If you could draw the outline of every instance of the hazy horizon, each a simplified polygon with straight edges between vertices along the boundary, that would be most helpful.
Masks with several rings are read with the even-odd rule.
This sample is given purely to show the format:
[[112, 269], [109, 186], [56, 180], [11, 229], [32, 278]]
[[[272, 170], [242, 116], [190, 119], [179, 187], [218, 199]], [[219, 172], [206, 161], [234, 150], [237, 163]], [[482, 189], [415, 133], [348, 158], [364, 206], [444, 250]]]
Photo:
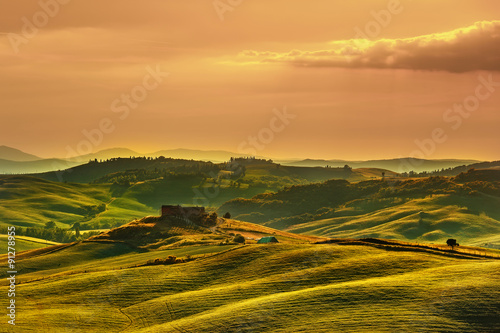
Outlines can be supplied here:
[[0, 13], [0, 70], [2, 125], [0, 143], [44, 158], [72, 156], [71, 151], [83, 154], [122, 146], [140, 152], [153, 152], [165, 149], [221, 150], [283, 159], [298, 158], [360, 160], [401, 158], [498, 160], [500, 85], [500, 22], [496, 19], [500, 4], [493, 0], [479, 2], [386, 0], [334, 4], [325, 0], [307, 2], [291, 0], [241, 2], [237, 5], [214, 6], [217, 2], [204, 3], [151, 1], [140, 5], [133, 1], [54, 1], [50, 7], [32, 0], [9, 4], [9, 9]]
[[[106, 148], [94, 151], [92, 154], [98, 154], [104, 152], [118, 150], [129, 150], [138, 154], [133, 157], [147, 156], [167, 151], [187, 151], [208, 153], [212, 152], [217, 153], [234, 153], [234, 157], [238, 157], [239, 153], [232, 151], [220, 149], [206, 149], [208, 150], [189, 148], [180, 148], [162, 149], [154, 151], [139, 151], [125, 147], [113, 147], [109, 148]], [[373, 160], [391, 160], [403, 158], [412, 158], [408, 156], [388, 157], [373, 159], [368, 158], [364, 159], [345, 159], [341, 158], [324, 156], [316, 157], [290, 156], [281, 157], [262, 155], [247, 155], [247, 157], [266, 158], [276, 159], [282, 161], [288, 160], [289, 161], [316, 160], [335, 161], [342, 161], [361, 162]], [[64, 159], [68, 156], [43, 156], [31, 151], [26, 151], [12, 147], [0, 145], [0, 148], [5, 147], [21, 151], [23, 153], [35, 156], [42, 159]], [[495, 161], [493, 160], [480, 160], [468, 158], [438, 158], [434, 159], [430, 158], [427, 160], [463, 160], [481, 162]], [[85, 155], [76, 155], [70, 157], [80, 157]], [[202, 157], [200, 160], [204, 160]], [[2, 159], [1, 155], [0, 159]]]

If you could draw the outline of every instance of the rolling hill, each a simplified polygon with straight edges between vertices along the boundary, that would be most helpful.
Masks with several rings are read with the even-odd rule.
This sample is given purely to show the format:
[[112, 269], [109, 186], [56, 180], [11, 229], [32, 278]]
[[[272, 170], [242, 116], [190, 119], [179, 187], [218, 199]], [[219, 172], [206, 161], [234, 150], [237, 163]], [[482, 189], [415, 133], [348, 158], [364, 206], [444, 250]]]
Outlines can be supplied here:
[[165, 178], [155, 179], [126, 184], [87, 184], [55, 182], [28, 176], [6, 176], [0, 177], [0, 225], [13, 225], [21, 227], [43, 227], [48, 221], [54, 221], [57, 227], [68, 228], [77, 222], [81, 223], [82, 230], [107, 228], [126, 223], [133, 219], [148, 215], [156, 214], [162, 204], [205, 205], [219, 205], [236, 197], [252, 197], [267, 190], [267, 185], [255, 184], [248, 186], [243, 185], [239, 187], [226, 185], [220, 188], [212, 183], [206, 183], [199, 187], [204, 182], [202, 176], [179, 176], [173, 175]]
[[[216, 163], [221, 163], [229, 160], [230, 158], [235, 157], [239, 158], [248, 157], [245, 155], [233, 152], [221, 150], [206, 150], [184, 149], [177, 149], [162, 150], [152, 153], [144, 155], [146, 156], [152, 157], [163, 156], [178, 159], [191, 159], [205, 161], [210, 161]], [[256, 158], [264, 158], [258, 156]]]
[[[54, 245], [57, 245], [58, 243], [41, 239], [31, 237], [21, 236], [16, 236], [16, 251], [23, 251], [36, 249], [43, 248]], [[0, 233], [0, 254], [7, 254], [8, 250], [8, 236]]]
[[460, 174], [460, 173], [464, 173], [471, 169], [481, 170], [494, 169], [500, 169], [500, 161], [494, 161], [490, 162], [483, 162], [475, 163], [467, 165], [463, 165], [455, 167], [442, 170], [438, 170], [423, 176], [456, 176]]
[[327, 240], [329, 238], [296, 234], [278, 230], [263, 226], [231, 219], [219, 218], [212, 219], [207, 212], [205, 216], [189, 218], [174, 216], [150, 216], [130, 222], [124, 225], [99, 234], [89, 238], [89, 241], [98, 241], [121, 242], [137, 248], [148, 249], [160, 249], [175, 248], [188, 245], [216, 245], [221, 242], [231, 242], [236, 234], [244, 235], [247, 243], [252, 243], [265, 236], [275, 236], [281, 243], [315, 242]]
[[160, 171], [165, 172], [191, 173], [202, 172], [218, 172], [221, 168], [210, 162], [205, 162], [189, 160], [181, 160], [166, 158], [159, 158], [155, 159], [142, 157], [137, 158], [114, 158], [100, 162], [95, 160], [75, 167], [64, 169], [58, 171], [34, 174], [32, 176], [52, 181], [64, 182], [87, 183], [96, 182], [107, 175], [132, 170], [156, 170], [155, 178], [157, 178], [161, 175]]
[[[82, 230], [105, 229], [123, 224], [142, 216], [156, 214], [162, 204], [198, 205], [218, 208], [219, 216], [229, 212], [239, 220], [258, 223], [278, 229], [328, 237], [378, 237], [412, 241], [441, 242], [451, 237], [458, 237], [466, 244], [499, 247], [498, 226], [500, 219], [498, 186], [499, 172], [494, 170], [475, 170], [453, 178], [438, 177], [415, 179], [399, 179], [395, 174], [379, 169], [351, 169], [288, 167], [262, 160], [242, 160], [239, 165], [242, 169], [235, 169], [228, 164], [217, 165], [212, 163], [169, 159], [159, 160], [137, 158], [133, 159], [117, 159], [101, 163], [95, 162], [77, 167], [67, 174], [78, 178], [97, 179], [91, 184], [55, 182], [27, 176], [0, 176], [0, 224], [24, 227], [43, 227], [48, 221], [55, 221], [57, 227], [68, 228], [78, 221]], [[325, 183], [310, 183], [336, 177], [352, 180], [372, 179], [350, 183], [345, 179], [329, 180]], [[111, 173], [118, 168], [127, 169], [132, 165], [142, 169]], [[386, 172], [386, 181], [371, 178]], [[235, 176], [227, 170], [237, 170], [240, 174]]]
[[278, 229], [318, 236], [355, 238], [374, 237], [427, 242], [437, 241], [442, 242], [449, 238], [459, 237], [464, 243], [500, 248], [500, 170], [471, 170], [454, 178], [434, 177], [422, 179], [394, 180], [385, 181], [375, 180], [356, 183], [350, 183], [344, 180], [331, 180], [323, 183], [290, 187], [275, 193], [260, 194], [251, 199], [237, 199], [227, 202], [219, 208], [218, 212], [230, 212], [235, 218], [261, 224]]
[[70, 158], [74, 161], [85, 162], [89, 160], [98, 159], [103, 159], [135, 157], [149, 157], [156, 158], [162, 156], [168, 158], [190, 160], [197, 160], [209, 162], [220, 163], [227, 161], [232, 157], [246, 157], [246, 155], [236, 153], [222, 150], [207, 150], [185, 149], [180, 148], [178, 149], [171, 149], [161, 150], [150, 153], [139, 152], [126, 148], [110, 148], [93, 153]]
[[[118, 158], [102, 162], [91, 162], [59, 172], [51, 172], [27, 176], [0, 176], [0, 224], [10, 224], [26, 227], [43, 227], [46, 222], [53, 221], [60, 227], [68, 227], [78, 222], [86, 229], [103, 229], [125, 223], [135, 218], [156, 213], [162, 204], [198, 205], [212, 207], [217, 207], [234, 198], [250, 198], [258, 194], [279, 190], [287, 186], [310, 183], [332, 178], [346, 178], [352, 180], [371, 179], [377, 175], [381, 176], [384, 170], [373, 169], [353, 170], [326, 168], [287, 167], [264, 160], [239, 160], [232, 163], [215, 164], [210, 162], [161, 158]], [[387, 177], [396, 176], [386, 170]]]
[[60, 158], [43, 159], [34, 155], [25, 153], [17, 149], [4, 146], [0, 146], [0, 174], [17, 174], [38, 173], [53, 172], [72, 168], [79, 165], [87, 163], [94, 160], [106, 160], [119, 158], [142, 157], [156, 158], [162, 156], [175, 159], [194, 160], [208, 161], [221, 163], [228, 160], [232, 157], [244, 157], [243, 155], [226, 151], [210, 151], [186, 149], [181, 149], [163, 150], [152, 153], [140, 153], [127, 148], [111, 148], [84, 155]]
[[[336, 238], [360, 238], [371, 237], [423, 242], [434, 242], [443, 243], [450, 238], [456, 238], [463, 244], [496, 248], [500, 249], [500, 218], [500, 199], [483, 197], [469, 198], [463, 196], [433, 195], [423, 198], [412, 199], [400, 204], [356, 215], [355, 214], [307, 222], [291, 226], [285, 230], [293, 232]], [[347, 204], [345, 210], [358, 209], [362, 207], [362, 202]]]
[[[158, 211], [125, 198], [118, 200], [113, 200], [110, 185], [68, 184], [48, 181], [37, 178], [25, 176], [5, 176], [0, 178], [0, 225], [13, 225], [21, 227], [42, 227], [49, 221], [55, 222], [58, 227], [67, 228], [77, 222], [83, 222], [92, 223], [99, 220], [104, 213], [108, 216], [107, 222], [112, 223], [114, 218], [118, 222], [125, 223], [132, 217], [140, 217]], [[99, 212], [93, 208], [105, 204], [105, 212]]]
[[[142, 153], [126, 148], [111, 148], [84, 155], [60, 158], [43, 159], [34, 155], [25, 153], [17, 149], [5, 146], [0, 146], [0, 174], [13, 174], [36, 173], [64, 170], [92, 160], [104, 160], [120, 158], [141, 157], [147, 157], [155, 159], [161, 156], [173, 159], [194, 160], [218, 163], [223, 163], [231, 158], [244, 158], [248, 156], [228, 151], [217, 150], [173, 149], [156, 151], [152, 153]], [[485, 164], [495, 162], [482, 162], [475, 160], [444, 159], [434, 160], [411, 158], [398, 158], [394, 159], [360, 161], [315, 159], [295, 160], [281, 160], [277, 162], [285, 166], [323, 168], [327, 167], [336, 168], [341, 168], [347, 165], [355, 169], [364, 169], [364, 168], [389, 170], [396, 173], [400, 173], [412, 171], [419, 173], [426, 172], [440, 171], [444, 169], [454, 170], [441, 175], [453, 176], [472, 168], [483, 168]], [[261, 160], [265, 157], [256, 157]], [[26, 162], [24, 163], [13, 163], [15, 162]], [[39, 163], [31, 163], [35, 161]]]
[[[499, 282], [500, 260], [467, 258], [457, 255], [442, 255], [438, 253], [415, 251], [403, 246], [380, 246], [328, 244], [303, 244], [285, 243], [270, 245], [192, 245], [153, 251], [138, 250], [123, 243], [88, 241], [20, 253], [18, 260], [18, 287], [23, 295], [15, 300], [20, 313], [15, 328], [24, 332], [264, 332], [306, 331], [311, 332], [378, 332], [387, 331], [410, 332], [460, 331], [497, 332], [500, 328], [500, 293]], [[182, 258], [175, 264], [153, 264], [160, 258]], [[1, 292], [7, 293], [5, 272], [1, 272]], [[2, 331], [10, 332], [5, 320], [0, 325]]]
[[216, 164], [211, 162], [160, 157], [160, 158], [139, 157], [137, 158], [114, 158], [103, 161], [91, 161], [85, 164], [59, 171], [33, 174], [32, 176], [48, 180], [84, 183], [102, 182], [102, 178], [108, 175], [126, 171], [153, 170], [157, 171], [156, 178], [161, 175], [158, 171], [182, 173], [205, 173], [206, 176], [224, 178], [230, 178], [234, 180], [241, 178], [251, 183], [260, 182], [276, 182], [282, 184], [303, 184], [331, 179], [347, 179], [351, 181], [356, 181], [382, 177], [384, 171], [388, 176], [397, 177], [396, 173], [387, 170], [372, 168], [352, 169], [343, 167], [339, 168], [282, 166], [269, 160], [236, 158], [229, 162]]
[[[10, 224], [26, 227], [42, 226], [49, 221], [55, 221], [58, 227], [68, 227], [79, 221], [84, 228], [100, 229], [125, 223], [135, 218], [156, 213], [162, 204], [200, 205], [212, 207], [217, 207], [229, 200], [239, 197], [250, 198], [260, 193], [278, 190], [284, 186], [307, 183], [311, 180], [322, 179], [334, 176], [344, 177], [344, 171], [334, 169], [278, 168], [273, 163], [249, 165], [244, 174], [231, 176], [233, 171], [226, 171], [227, 165], [216, 165], [210, 162], [188, 161], [184, 160], [136, 158], [132, 159], [114, 159], [103, 163], [93, 162], [58, 173], [52, 172], [33, 176], [0, 176], [0, 224]], [[100, 211], [93, 209], [104, 204], [104, 208]]]
[[227, 151], [217, 150], [172, 149], [170, 150], [162, 150], [151, 153], [142, 153], [126, 148], [113, 148], [101, 150], [93, 153], [83, 155], [60, 158], [55, 158], [43, 159], [34, 155], [25, 153], [17, 149], [5, 146], [0, 146], [0, 174], [17, 174], [38, 173], [53, 172], [72, 168], [90, 161], [99, 160], [105, 160], [121, 158], [142, 157], [147, 157], [155, 159], [161, 156], [172, 159], [194, 160], [218, 163], [222, 163], [229, 160], [232, 157], [245, 157], [244, 155]]
[[[25, 332], [229, 332], [255, 331], [276, 332], [303, 331], [315, 332], [444, 331], [467, 331], [496, 332], [500, 327], [499, 311], [500, 305], [500, 251], [469, 247], [451, 249], [445, 245], [435, 246], [374, 239], [334, 239], [293, 233], [233, 219], [214, 218], [208, 214], [190, 218], [173, 216], [140, 218], [82, 241], [22, 251], [26, 239], [18, 237], [16, 258], [17, 282], [16, 287], [18, 316], [15, 329]], [[68, 200], [82, 200], [82, 195], [95, 200], [107, 200], [106, 193], [86, 184], [66, 184], [28, 178], [33, 183], [24, 185], [38, 189], [33, 195], [40, 195], [42, 191], [57, 193]], [[0, 292], [7, 294], [8, 284], [6, 270], [0, 272]], [[270, 234], [280, 241], [276, 244], [256, 244], [256, 240]], [[26, 177], [14, 177], [2, 187], [12, 188], [15, 181], [26, 182]], [[15, 332], [4, 320], [0, 325], [0, 331]], [[235, 243], [237, 233], [245, 237], [246, 244]], [[409, 190], [427, 185], [417, 182], [418, 186], [408, 186]], [[338, 179], [336, 186], [346, 186], [345, 181]], [[20, 193], [10, 190], [11, 200]], [[315, 189], [320, 190], [323, 185], [315, 183]], [[0, 255], [0, 260], [6, 260], [7, 255]], [[302, 191], [307, 186], [295, 186]]]

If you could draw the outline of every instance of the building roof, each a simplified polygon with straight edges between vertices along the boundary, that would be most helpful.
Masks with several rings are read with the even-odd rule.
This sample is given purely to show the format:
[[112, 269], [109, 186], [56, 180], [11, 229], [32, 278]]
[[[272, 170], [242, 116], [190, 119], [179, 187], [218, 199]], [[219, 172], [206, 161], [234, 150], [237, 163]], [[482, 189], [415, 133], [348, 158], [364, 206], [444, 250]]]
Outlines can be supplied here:
[[257, 243], [261, 244], [264, 243], [279, 243], [279, 241], [275, 238], [277, 237], [271, 236], [266, 236], [268, 237], [264, 237], [260, 239]]

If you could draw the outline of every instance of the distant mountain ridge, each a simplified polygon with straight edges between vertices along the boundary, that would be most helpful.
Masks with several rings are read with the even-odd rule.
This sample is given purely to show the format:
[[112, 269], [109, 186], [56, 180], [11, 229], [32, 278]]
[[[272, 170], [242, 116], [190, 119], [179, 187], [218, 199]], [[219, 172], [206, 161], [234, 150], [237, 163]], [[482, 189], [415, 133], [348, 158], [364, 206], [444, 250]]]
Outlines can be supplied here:
[[44, 159], [33, 161], [15, 161], [0, 159], [0, 174], [28, 174], [49, 172], [71, 168], [81, 164], [82, 163], [77, 162], [73, 162], [59, 159]]
[[39, 157], [31, 154], [26, 153], [20, 150], [3, 145], [1, 146], [0, 147], [0, 159], [5, 160], [20, 162], [35, 161], [43, 159]]
[[[206, 161], [217, 163], [226, 162], [232, 157], [248, 157], [245, 155], [223, 150], [214, 150], [176, 149], [162, 150], [145, 154], [126, 148], [111, 148], [89, 154], [67, 158], [61, 158], [43, 159], [37, 156], [25, 153], [17, 149], [5, 146], [0, 146], [0, 173], [9, 174], [47, 172], [67, 169], [94, 160], [107, 160], [112, 158], [145, 157], [156, 157], [163, 156], [167, 158]], [[423, 172], [431, 172], [437, 170], [462, 167], [466, 168], [485, 165], [495, 162], [484, 162], [475, 160], [459, 159], [439, 159], [435, 160], [408, 158], [397, 158], [389, 159], [358, 161], [354, 161], [334, 159], [330, 160], [320, 159], [289, 160], [275, 159], [275, 162], [288, 166], [309, 167], [342, 167], [346, 164], [355, 169], [364, 168], [376, 168], [388, 170], [399, 173], [414, 171], [418, 173]], [[269, 157], [256, 156], [258, 158], [269, 159]], [[11, 163], [13, 162], [24, 162], [22, 163]]]
[[336, 160], [310, 159], [306, 159], [301, 161], [283, 162], [284, 165], [297, 166], [306, 166], [311, 167], [316, 166], [327, 167], [325, 166], [336, 167], [341, 167], [346, 164], [353, 168], [378, 168], [390, 170], [394, 172], [400, 173], [412, 171], [418, 172], [431, 171], [469, 165], [471, 164], [484, 163], [476, 160], [444, 159], [431, 160], [429, 159], [403, 158], [398, 158], [396, 159], [388, 159], [376, 160], [358, 161]]
[[203, 161], [208, 161], [216, 163], [220, 163], [228, 161], [232, 157], [248, 157], [245, 155], [223, 150], [207, 150], [181, 149], [161, 150], [156, 152], [144, 154], [127, 148], [111, 148], [88, 154], [66, 158], [57, 158], [43, 159], [39, 157], [25, 153], [20, 150], [4, 146], [0, 146], [0, 174], [15, 174], [38, 173], [48, 172], [69, 169], [87, 163], [92, 160], [108, 160], [114, 158], [145, 157], [156, 157], [163, 156], [168, 158]]

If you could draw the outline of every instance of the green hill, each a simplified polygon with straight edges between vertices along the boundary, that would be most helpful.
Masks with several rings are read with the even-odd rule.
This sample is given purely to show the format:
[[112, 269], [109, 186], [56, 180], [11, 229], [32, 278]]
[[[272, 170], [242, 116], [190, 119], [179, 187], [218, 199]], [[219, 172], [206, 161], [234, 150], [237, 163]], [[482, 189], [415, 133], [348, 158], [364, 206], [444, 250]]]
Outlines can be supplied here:
[[122, 242], [134, 247], [149, 249], [163, 249], [195, 244], [202, 245], [232, 242], [235, 235], [239, 234], [245, 237], [247, 243], [254, 243], [259, 239], [266, 236], [273, 235], [281, 242], [313, 242], [322, 241], [329, 238], [303, 235], [286, 232], [242, 221], [213, 217], [207, 213], [202, 216], [193, 217], [188, 219], [175, 216], [150, 216], [129, 222], [125, 225], [110, 230], [89, 238], [90, 241], [99, 241]]
[[220, 213], [228, 211], [237, 219], [258, 223], [278, 229], [329, 237], [376, 237], [416, 241], [444, 241], [448, 238], [460, 237], [461, 241], [471, 244], [487, 244], [492, 247], [500, 247], [500, 187], [498, 170], [472, 170], [454, 178], [434, 177], [422, 179], [396, 180], [382, 181], [378, 180], [350, 183], [344, 180], [332, 180], [322, 183], [291, 187], [275, 193], [260, 194], [250, 199], [237, 199], [227, 202], [218, 209]]
[[426, 177], [431, 176], [456, 176], [461, 173], [465, 173], [472, 169], [478, 170], [497, 169], [497, 171], [500, 167], [500, 161], [494, 161], [490, 162], [480, 162], [469, 164], [465, 164], [454, 167], [438, 169], [431, 172], [426, 171], [419, 174], [414, 174], [414, 176]]
[[[16, 246], [15, 244], [16, 251], [23, 251], [36, 249], [43, 248], [54, 245], [58, 244], [58, 243], [36, 238], [30, 237], [21, 236], [17, 236], [15, 242], [16, 240]], [[8, 251], [8, 235], [0, 235], [0, 253], [5, 255]]]
[[44, 227], [47, 222], [51, 221], [55, 222], [57, 227], [67, 228], [78, 222], [82, 225], [82, 230], [107, 228], [126, 223], [133, 219], [148, 215], [156, 215], [161, 205], [166, 204], [204, 205], [211, 206], [219, 205], [236, 197], [252, 197], [269, 189], [266, 185], [257, 184], [236, 186], [225, 184], [221, 186], [196, 175], [170, 175], [165, 178], [154, 179], [125, 184], [86, 184], [54, 182], [28, 176], [6, 176], [0, 177], [0, 226], [13, 225], [20, 227]]
[[96, 181], [110, 174], [131, 170], [146, 170], [153, 171], [159, 174], [167, 172], [178, 172], [182, 173], [195, 172], [218, 172], [220, 168], [210, 162], [205, 162], [189, 160], [179, 160], [161, 157], [157, 158], [134, 157], [132, 158], [113, 158], [103, 161], [93, 160], [85, 164], [70, 168], [64, 168], [58, 171], [36, 174], [32, 176], [52, 181], [66, 182], [89, 183]]
[[[454, 195], [433, 195], [423, 198], [412, 199], [393, 206], [362, 213], [363, 206], [370, 204], [369, 200], [352, 203], [339, 210], [338, 214], [342, 215], [342, 211], [347, 212], [351, 210], [354, 214], [302, 223], [286, 228], [287, 231], [336, 238], [362, 238], [369, 237], [393, 239], [423, 242], [438, 242], [443, 243], [450, 238], [455, 238], [465, 244], [500, 248], [500, 198], [479, 196], [474, 198]], [[357, 210], [361, 213], [358, 216], [353, 212]]]
[[[15, 331], [32, 332], [295, 332], [437, 332], [465, 331], [478, 332], [497, 332], [500, 328], [499, 260], [469, 259], [458, 256], [444, 256], [437, 253], [412, 251], [403, 247], [323, 244], [288, 244], [231, 246], [189, 246], [165, 250], [141, 252], [120, 243], [85, 242], [55, 248], [51, 251], [22, 253], [18, 259], [18, 288], [20, 293], [15, 302], [18, 309]], [[183, 263], [164, 265], [144, 265], [156, 259], [170, 257], [190, 259]], [[1, 272], [0, 292], [7, 294], [5, 273]], [[1, 331], [12, 332], [5, 320], [0, 323]]]
[[[288, 167], [264, 160], [252, 159], [234, 159], [228, 163], [216, 164], [209, 162], [163, 158], [115, 158], [104, 161], [93, 161], [70, 169], [27, 176], [0, 176], [0, 226], [9, 224], [25, 227], [42, 227], [49, 221], [55, 222], [57, 227], [66, 228], [78, 222], [86, 229], [104, 229], [125, 223], [135, 218], [156, 213], [162, 204], [197, 205], [211, 207], [217, 207], [235, 198], [249, 198], [262, 193], [277, 191], [287, 186], [298, 185], [335, 178], [348, 179], [353, 181], [381, 177], [383, 170], [375, 169], [352, 170], [348, 168], [322, 168]], [[388, 171], [386, 176], [396, 176]]]
[[[498, 209], [500, 170], [472, 170], [453, 178], [438, 177], [414, 179], [406, 179], [383, 169], [320, 168], [286, 167], [269, 161], [254, 159], [233, 159], [230, 163], [218, 164], [206, 162], [167, 159], [131, 158], [89, 163], [78, 167], [67, 174], [94, 180], [91, 184], [49, 181], [27, 176], [0, 176], [0, 225], [15, 225], [19, 227], [44, 227], [47, 222], [54, 221], [59, 228], [68, 228], [79, 222], [81, 230], [106, 229], [126, 223], [142, 216], [157, 214], [159, 207], [164, 204], [198, 205], [218, 208], [219, 215], [229, 212], [239, 220], [254, 222], [278, 229], [330, 237], [377, 237], [416, 241], [442, 241], [447, 238], [460, 237], [462, 242], [498, 247], [498, 223], [500, 216]], [[331, 179], [323, 183], [312, 183], [325, 179]], [[126, 170], [109, 173], [119, 168]], [[133, 165], [140, 169], [127, 169]]]
[[0, 224], [5, 225], [12, 225], [28, 227], [42, 226], [49, 221], [54, 221], [58, 227], [66, 227], [76, 222], [80, 222], [91, 214], [91, 208], [110, 201], [111, 197], [108, 186], [102, 185], [68, 184], [53, 182], [26, 176], [5, 176], [0, 179]]
[[352, 181], [364, 180], [376, 176], [381, 177], [383, 172], [394, 175], [395, 173], [381, 169], [368, 169], [352, 170], [351, 168], [309, 167], [284, 166], [268, 160], [240, 158], [233, 159], [229, 162], [215, 164], [211, 162], [167, 158], [163, 157], [136, 157], [134, 158], [114, 158], [103, 161], [93, 160], [85, 164], [70, 168], [64, 168], [59, 171], [33, 174], [33, 176], [51, 181], [87, 183], [108, 181], [114, 177], [130, 178], [133, 182], [133, 176], [142, 176], [142, 180], [158, 178], [166, 173], [193, 174], [236, 180], [240, 179], [242, 184], [263, 183], [267, 185], [275, 183], [282, 185], [302, 184], [333, 179], [348, 179]]

